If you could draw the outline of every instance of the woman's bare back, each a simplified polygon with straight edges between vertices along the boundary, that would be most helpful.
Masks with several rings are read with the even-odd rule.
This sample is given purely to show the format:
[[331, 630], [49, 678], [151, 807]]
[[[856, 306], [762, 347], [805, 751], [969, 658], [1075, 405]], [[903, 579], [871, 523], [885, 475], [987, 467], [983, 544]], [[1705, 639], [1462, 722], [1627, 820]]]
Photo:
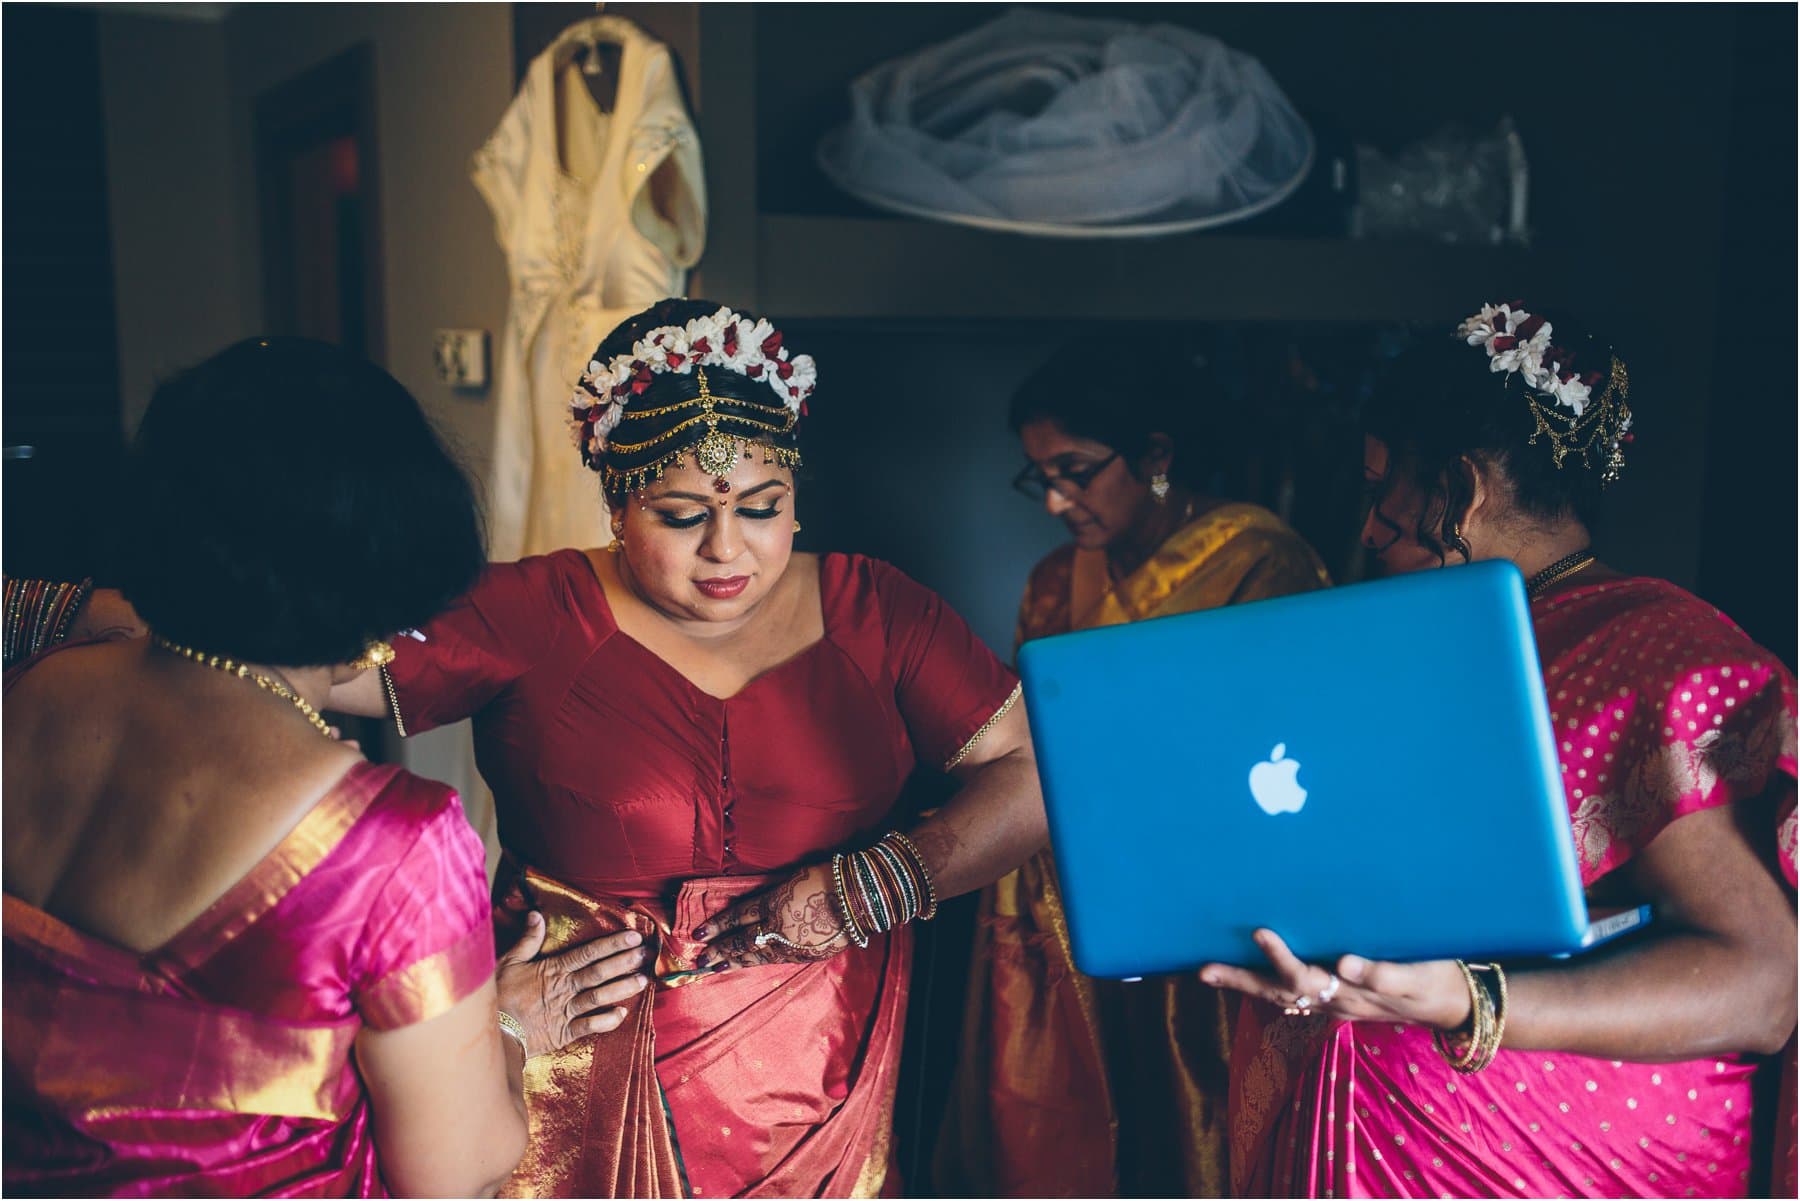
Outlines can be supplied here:
[[361, 759], [352, 747], [323, 738], [289, 703], [247, 681], [196, 665], [136, 640], [73, 647], [48, 656], [16, 679], [5, 698], [3, 877], [5, 891], [86, 933], [143, 954], [166, 944], [250, 871]]

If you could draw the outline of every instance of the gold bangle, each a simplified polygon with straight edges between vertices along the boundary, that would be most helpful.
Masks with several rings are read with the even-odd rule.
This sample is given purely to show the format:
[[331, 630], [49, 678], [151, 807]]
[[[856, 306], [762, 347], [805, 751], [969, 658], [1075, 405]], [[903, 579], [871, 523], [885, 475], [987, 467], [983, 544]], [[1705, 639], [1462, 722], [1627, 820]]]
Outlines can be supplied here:
[[866, 948], [869, 944], [869, 936], [860, 930], [851, 912], [844, 874], [844, 865], [845, 857], [841, 852], [833, 855], [831, 861], [834, 883], [834, 897], [837, 902], [846, 932], [854, 944], [860, 948]]
[[934, 878], [919, 849], [907, 835], [898, 831], [892, 831], [886, 837], [902, 848], [917, 867], [919, 876], [924, 884], [926, 895], [923, 907], [918, 916], [920, 921], [930, 921], [936, 916], [939, 904]]
[[515, 1017], [503, 1010], [498, 1010], [498, 1023], [504, 1034], [516, 1040], [526, 1058], [530, 1058], [529, 1046], [523, 1026]]
[[[1507, 983], [1504, 972], [1497, 962], [1485, 965], [1474, 965], [1474, 971], [1493, 974], [1495, 987], [1488, 996], [1490, 1010], [1489, 1037], [1485, 1047], [1485, 1056], [1480, 1065], [1484, 1068], [1491, 1064], [1499, 1051], [1504, 1034], [1508, 999]], [[1484, 985], [1484, 993], [1488, 991]]]
[[1456, 1071], [1466, 1073], [1478, 1070], [1470, 1066], [1486, 1032], [1486, 1016], [1484, 1012], [1485, 991], [1481, 988], [1469, 966], [1460, 959], [1455, 964], [1463, 976], [1470, 998], [1470, 1028], [1468, 1034], [1433, 1030], [1433, 1044], [1440, 1056]]
[[[1433, 1040], [1438, 1053], [1456, 1071], [1466, 1074], [1478, 1073], [1491, 1065], [1497, 1055], [1503, 1038], [1507, 1004], [1507, 987], [1503, 971], [1497, 963], [1470, 965], [1458, 959], [1457, 964], [1470, 991], [1471, 1011], [1470, 1033], [1447, 1036], [1444, 1031], [1434, 1031]], [[1477, 972], [1494, 974], [1495, 986], [1491, 993]], [[1452, 1046], [1452, 1040], [1459, 1042], [1461, 1046]]]

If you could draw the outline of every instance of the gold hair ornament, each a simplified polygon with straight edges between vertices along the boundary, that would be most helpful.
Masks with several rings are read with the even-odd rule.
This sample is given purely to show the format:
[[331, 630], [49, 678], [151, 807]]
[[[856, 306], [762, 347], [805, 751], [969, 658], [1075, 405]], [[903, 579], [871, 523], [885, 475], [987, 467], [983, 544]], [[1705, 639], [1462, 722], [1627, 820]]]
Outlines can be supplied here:
[[1526, 397], [1535, 421], [1535, 428], [1527, 443], [1535, 446], [1541, 436], [1548, 438], [1555, 467], [1562, 468], [1571, 452], [1579, 455], [1583, 466], [1591, 469], [1599, 456], [1603, 484], [1613, 483], [1619, 478], [1623, 465], [1622, 445], [1628, 441], [1632, 415], [1628, 403], [1629, 379], [1626, 367], [1618, 358], [1612, 357], [1606, 386], [1598, 401], [1585, 406], [1580, 414], [1569, 414], [1528, 387]]
[[[1535, 425], [1527, 443], [1535, 446], [1540, 438], [1548, 438], [1555, 467], [1562, 469], [1571, 454], [1578, 455], [1584, 468], [1599, 468], [1603, 486], [1617, 480], [1623, 468], [1623, 446], [1631, 441], [1632, 413], [1628, 404], [1629, 378], [1625, 364], [1613, 354], [1606, 376], [1576, 370], [1574, 353], [1552, 344], [1553, 325], [1540, 314], [1531, 314], [1515, 304], [1487, 305], [1457, 326], [1457, 334], [1471, 346], [1482, 345], [1492, 372], [1506, 372], [1509, 387], [1514, 376], [1521, 379]], [[1596, 401], [1592, 391], [1604, 379], [1606, 384]]]
[[[624, 413], [625, 419], [641, 419], [697, 407], [697, 414], [679, 421], [654, 438], [635, 443], [609, 442], [607, 452], [626, 456], [656, 449], [687, 430], [704, 424], [706, 431], [700, 442], [691, 448], [676, 448], [646, 464], [624, 470], [607, 467], [603, 470], [604, 486], [607, 492], [636, 491], [662, 476], [669, 466], [685, 455], [691, 455], [698, 469], [722, 481], [742, 458], [749, 457], [751, 445], [763, 449], [765, 463], [775, 463], [792, 470], [801, 463], [799, 451], [781, 447], [755, 437], [755, 433], [790, 434], [799, 414], [786, 406], [763, 404], [731, 398], [731, 403], [763, 415], [769, 420], [719, 411], [719, 399], [711, 393], [705, 369], [694, 368], [699, 391], [694, 398], [651, 409]], [[748, 435], [736, 435], [721, 425], [749, 430]]]

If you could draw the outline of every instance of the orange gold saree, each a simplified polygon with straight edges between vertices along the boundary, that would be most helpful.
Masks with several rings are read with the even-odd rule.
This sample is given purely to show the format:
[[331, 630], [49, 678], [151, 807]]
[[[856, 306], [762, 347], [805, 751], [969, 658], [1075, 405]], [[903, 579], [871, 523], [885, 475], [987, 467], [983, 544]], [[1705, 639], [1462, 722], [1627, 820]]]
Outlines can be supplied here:
[[[960, 1066], [937, 1162], [942, 1187], [998, 1196], [1223, 1195], [1228, 1189], [1225, 1112], [1228, 1040], [1225, 1000], [1189, 975], [1128, 984], [1089, 980], [1074, 969], [1052, 855], [1047, 849], [985, 891], [981, 899]], [[1117, 584], [1110, 580], [1104, 552], [1061, 548], [1035, 568], [1021, 606], [1018, 641], [1326, 587], [1327, 575], [1309, 546], [1271, 513], [1251, 505], [1226, 504], [1204, 512], [1172, 535], [1142, 567]]]

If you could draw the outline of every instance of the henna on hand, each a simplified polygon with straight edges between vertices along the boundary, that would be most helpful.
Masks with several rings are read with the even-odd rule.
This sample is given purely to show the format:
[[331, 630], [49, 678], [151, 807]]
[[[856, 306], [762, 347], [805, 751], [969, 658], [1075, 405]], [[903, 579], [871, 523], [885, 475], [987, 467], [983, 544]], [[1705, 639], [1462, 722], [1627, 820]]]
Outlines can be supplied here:
[[948, 822], [939, 817], [928, 820], [908, 835], [933, 878], [942, 876], [962, 845], [962, 839]]
[[745, 899], [720, 922], [730, 928], [710, 941], [709, 949], [700, 962], [704, 968], [722, 961], [738, 968], [778, 963], [815, 962], [830, 958], [850, 945], [832, 894], [828, 868], [815, 865], [755, 896]]

